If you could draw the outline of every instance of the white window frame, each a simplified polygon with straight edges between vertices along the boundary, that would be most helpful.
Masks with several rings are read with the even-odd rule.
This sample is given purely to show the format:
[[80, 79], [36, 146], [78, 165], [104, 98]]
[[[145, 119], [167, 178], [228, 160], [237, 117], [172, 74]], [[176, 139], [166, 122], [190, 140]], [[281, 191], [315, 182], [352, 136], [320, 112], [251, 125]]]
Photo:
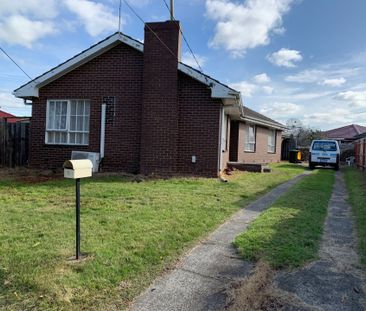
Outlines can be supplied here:
[[275, 129], [269, 129], [268, 138], [267, 152], [272, 154], [276, 153], [276, 139], [277, 133]]
[[[252, 124], [249, 124], [245, 126], [245, 132], [244, 151], [246, 152], [250, 152], [254, 153], [256, 150], [256, 125]], [[253, 135], [251, 138], [250, 135], [249, 128], [253, 128]]]
[[[86, 99], [51, 99], [47, 101], [46, 116], [45, 143], [45, 144], [50, 145], [72, 145], [85, 146], [89, 145], [90, 121], [90, 100]], [[50, 106], [52, 102], [67, 102], [66, 119], [66, 124], [65, 128], [60, 129], [52, 128], [50, 126], [50, 122], [49, 118]], [[71, 130], [70, 122], [71, 116], [71, 108], [72, 102], [77, 102], [80, 101], [84, 101], [84, 106], [83, 115], [77, 115], [74, 117], [78, 117], [82, 116], [84, 118], [83, 122], [85, 122], [85, 118], [88, 117], [88, 124], [87, 128], [83, 128], [82, 130]], [[50, 141], [50, 134], [58, 132], [66, 134], [66, 142], [58, 142]], [[70, 138], [72, 134], [82, 134], [83, 138], [83, 143], [72, 142]], [[85, 104], [89, 104], [89, 114], [86, 115]], [[87, 141], [85, 144], [85, 137], [87, 137]]]

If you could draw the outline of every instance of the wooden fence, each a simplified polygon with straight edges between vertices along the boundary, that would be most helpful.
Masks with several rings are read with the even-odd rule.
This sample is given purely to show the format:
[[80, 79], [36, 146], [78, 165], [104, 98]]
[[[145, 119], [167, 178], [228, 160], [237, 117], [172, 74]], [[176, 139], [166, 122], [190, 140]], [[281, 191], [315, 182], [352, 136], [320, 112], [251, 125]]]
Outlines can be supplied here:
[[22, 166], [27, 165], [28, 161], [29, 139], [29, 121], [12, 123], [8, 123], [4, 120], [0, 118], [0, 167], [11, 167]]

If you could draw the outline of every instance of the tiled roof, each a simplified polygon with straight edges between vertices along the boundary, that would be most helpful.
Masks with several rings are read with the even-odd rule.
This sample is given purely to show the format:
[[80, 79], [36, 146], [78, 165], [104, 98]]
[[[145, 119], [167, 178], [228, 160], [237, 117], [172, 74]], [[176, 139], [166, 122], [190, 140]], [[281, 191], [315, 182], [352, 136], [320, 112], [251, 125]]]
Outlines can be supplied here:
[[261, 114], [249, 108], [244, 106], [244, 118], [246, 117], [260, 120], [266, 122], [271, 123], [280, 127], [285, 127], [284, 125], [276, 121]]
[[359, 125], [355, 124], [351, 124], [351, 125], [346, 126], [326, 131], [322, 133], [327, 137], [325, 138], [342, 139], [352, 139], [356, 136], [366, 132], [366, 127], [364, 126]]

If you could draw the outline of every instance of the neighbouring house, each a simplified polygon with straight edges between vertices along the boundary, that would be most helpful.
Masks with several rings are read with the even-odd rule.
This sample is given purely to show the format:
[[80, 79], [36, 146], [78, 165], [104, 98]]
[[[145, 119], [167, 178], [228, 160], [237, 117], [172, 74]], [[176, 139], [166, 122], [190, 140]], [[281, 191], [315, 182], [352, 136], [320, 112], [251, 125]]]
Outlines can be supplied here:
[[4, 111], [0, 110], [0, 121], [4, 121], [8, 123], [14, 123], [22, 121], [27, 121], [30, 119], [26, 117], [18, 117]]
[[181, 48], [181, 35], [179, 22], [169, 21], [145, 24], [144, 44], [130, 37], [118, 32], [15, 90], [15, 96], [32, 102], [32, 115], [29, 164], [34, 167], [51, 168], [61, 167], [63, 162], [70, 158], [72, 150], [100, 153], [102, 170], [117, 170], [131, 173], [172, 175], [181, 174], [215, 176], [226, 168], [228, 162], [263, 163], [280, 161], [281, 137], [283, 125], [243, 106], [242, 100], [239, 92], [202, 73], [180, 62]]
[[359, 125], [355, 124], [351, 124], [351, 125], [346, 126], [329, 130], [323, 132], [324, 138], [337, 140], [339, 143], [344, 144], [353, 143], [351, 142], [355, 141], [355, 136], [359, 135], [365, 132], [366, 132], [366, 127], [364, 126]]

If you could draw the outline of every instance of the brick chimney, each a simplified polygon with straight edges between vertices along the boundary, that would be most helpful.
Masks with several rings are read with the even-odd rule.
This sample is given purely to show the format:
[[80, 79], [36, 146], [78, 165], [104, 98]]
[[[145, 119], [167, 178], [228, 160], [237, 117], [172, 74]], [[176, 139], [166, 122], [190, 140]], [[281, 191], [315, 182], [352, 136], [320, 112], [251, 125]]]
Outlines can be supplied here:
[[181, 56], [181, 38], [179, 21], [167, 21], [165, 22], [147, 23], [145, 26], [143, 68], [143, 92], [141, 142], [140, 157], [140, 169], [141, 173], [146, 175], [154, 173], [161, 174], [174, 174], [176, 170], [178, 154], [178, 109], [178, 62]]

